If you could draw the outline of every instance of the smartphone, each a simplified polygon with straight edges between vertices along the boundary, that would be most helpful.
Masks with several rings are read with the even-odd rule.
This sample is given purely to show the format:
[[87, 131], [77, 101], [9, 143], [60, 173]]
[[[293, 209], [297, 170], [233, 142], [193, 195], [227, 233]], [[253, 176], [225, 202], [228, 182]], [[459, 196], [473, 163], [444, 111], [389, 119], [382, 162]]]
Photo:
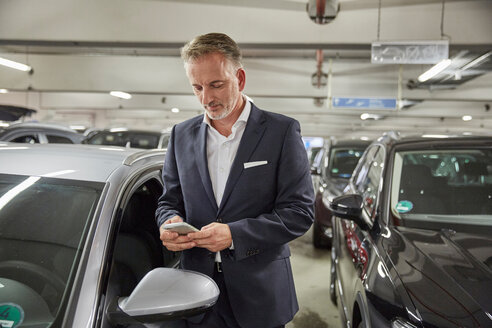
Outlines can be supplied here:
[[198, 229], [191, 225], [185, 222], [178, 222], [174, 223], [170, 223], [162, 226], [163, 229], [175, 232], [184, 235], [191, 232], [195, 232], [199, 231]]

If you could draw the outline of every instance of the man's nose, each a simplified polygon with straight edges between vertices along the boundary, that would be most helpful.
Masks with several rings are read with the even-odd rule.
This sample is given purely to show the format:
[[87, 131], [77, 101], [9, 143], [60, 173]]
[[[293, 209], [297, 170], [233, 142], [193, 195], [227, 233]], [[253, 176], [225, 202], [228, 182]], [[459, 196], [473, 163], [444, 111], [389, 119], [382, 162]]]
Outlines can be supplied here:
[[213, 101], [214, 97], [212, 90], [208, 89], [209, 88], [204, 88], [202, 92], [202, 103], [203, 105], [207, 105]]

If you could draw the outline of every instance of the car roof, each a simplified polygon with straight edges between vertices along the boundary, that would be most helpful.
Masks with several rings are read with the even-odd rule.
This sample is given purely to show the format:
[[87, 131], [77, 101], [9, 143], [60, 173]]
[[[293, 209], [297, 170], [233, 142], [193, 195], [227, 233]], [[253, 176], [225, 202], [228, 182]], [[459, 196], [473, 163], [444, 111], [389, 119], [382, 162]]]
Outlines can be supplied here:
[[408, 144], [431, 143], [439, 144], [456, 143], [482, 143], [480, 142], [488, 143], [492, 142], [492, 135], [473, 135], [467, 136], [459, 135], [461, 136], [453, 135], [408, 135], [402, 136], [396, 133], [387, 133], [382, 136], [375, 141], [375, 143], [381, 143], [394, 146], [399, 145]]
[[164, 152], [161, 150], [144, 150], [110, 146], [106, 146], [63, 144], [22, 144], [16, 143], [0, 142], [0, 174], [10, 174], [51, 177], [89, 181], [105, 182], [112, 173], [118, 168], [124, 165], [131, 165], [133, 160], [154, 154], [160, 154], [164, 159]]
[[18, 129], [23, 128], [47, 129], [49, 129], [63, 131], [76, 134], [78, 132], [66, 126], [55, 124], [50, 123], [30, 122], [15, 122], [17, 123], [12, 123], [7, 127], [3, 128], [6, 130]]

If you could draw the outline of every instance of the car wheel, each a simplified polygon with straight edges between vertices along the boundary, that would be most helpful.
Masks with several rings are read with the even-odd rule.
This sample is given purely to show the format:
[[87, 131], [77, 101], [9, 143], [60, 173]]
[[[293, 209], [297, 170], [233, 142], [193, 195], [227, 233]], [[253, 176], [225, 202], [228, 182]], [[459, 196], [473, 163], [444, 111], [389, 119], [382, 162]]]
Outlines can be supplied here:
[[329, 248], [331, 247], [331, 243], [325, 236], [323, 232], [323, 230], [320, 226], [316, 221], [314, 221], [313, 226], [313, 237], [312, 235], [313, 241], [313, 245], [317, 248]]

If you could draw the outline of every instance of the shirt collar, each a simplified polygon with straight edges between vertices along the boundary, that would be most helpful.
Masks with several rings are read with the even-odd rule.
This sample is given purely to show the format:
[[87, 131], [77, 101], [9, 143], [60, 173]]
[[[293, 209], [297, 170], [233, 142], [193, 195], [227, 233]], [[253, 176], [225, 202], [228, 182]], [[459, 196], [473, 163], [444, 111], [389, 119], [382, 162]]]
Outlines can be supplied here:
[[[242, 96], [245, 101], [245, 105], [240, 115], [237, 120], [233, 125], [233, 127], [237, 126], [239, 122], [243, 122], [246, 123], [249, 117], [251, 110], [251, 104], [249, 100], [244, 95]], [[210, 127], [212, 127], [210, 119], [206, 113], [204, 113], [204, 115], [203, 122], [207, 124]]]

